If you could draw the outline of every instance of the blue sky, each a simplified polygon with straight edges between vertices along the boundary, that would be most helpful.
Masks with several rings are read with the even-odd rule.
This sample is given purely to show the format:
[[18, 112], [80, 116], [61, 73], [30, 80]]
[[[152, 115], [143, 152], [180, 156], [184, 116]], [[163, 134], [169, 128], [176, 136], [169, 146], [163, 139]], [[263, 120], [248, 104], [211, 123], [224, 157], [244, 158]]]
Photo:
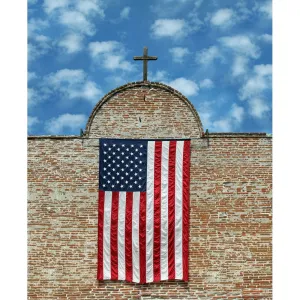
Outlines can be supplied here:
[[109, 91], [128, 82], [142, 80], [142, 62], [133, 60], [133, 56], [142, 55], [143, 47], [148, 46], [148, 55], [157, 56], [159, 60], [148, 62], [148, 80], [162, 82], [176, 88], [189, 98], [199, 113], [204, 128], [212, 132], [272, 132], [272, 1], [236, 0], [156, 0], [152, 1], [90, 0], [28, 0], [28, 134], [33, 135], [57, 135], [79, 134], [80, 128], [84, 129], [87, 120], [95, 104]]

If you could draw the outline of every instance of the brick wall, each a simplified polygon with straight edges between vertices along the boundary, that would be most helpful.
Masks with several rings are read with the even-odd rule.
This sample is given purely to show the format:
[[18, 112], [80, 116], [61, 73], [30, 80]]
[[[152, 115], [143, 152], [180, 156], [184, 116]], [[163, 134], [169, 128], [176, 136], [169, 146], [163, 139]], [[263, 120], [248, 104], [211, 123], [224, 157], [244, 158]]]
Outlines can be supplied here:
[[[97, 257], [97, 235], [98, 141], [94, 139], [81, 139], [77, 137], [29, 137], [28, 144], [28, 299], [41, 299], [272, 299], [272, 202], [271, 198], [272, 172], [272, 140], [261, 134], [213, 134], [208, 138], [192, 140], [191, 153], [190, 255], [190, 283], [176, 282], [167, 282], [144, 285], [120, 282], [100, 282], [96, 281]], [[145, 86], [132, 85], [111, 95], [95, 107], [87, 126], [86, 137], [112, 136], [127, 137], [163, 137], [200, 136], [202, 132], [201, 121], [194, 115], [194, 110], [183, 96], [172, 91], [152, 85], [153, 90], [148, 89], [153, 96], [143, 101]]]

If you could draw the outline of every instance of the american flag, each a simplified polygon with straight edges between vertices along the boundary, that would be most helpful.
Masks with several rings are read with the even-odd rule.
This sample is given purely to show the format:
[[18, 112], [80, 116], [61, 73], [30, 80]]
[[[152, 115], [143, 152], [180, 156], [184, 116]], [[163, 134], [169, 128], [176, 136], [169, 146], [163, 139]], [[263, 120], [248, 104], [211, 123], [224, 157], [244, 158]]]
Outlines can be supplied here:
[[190, 140], [149, 140], [117, 139], [100, 139], [99, 180], [99, 209], [98, 232], [98, 265], [97, 280], [123, 280], [140, 283], [153, 282], [176, 279], [188, 281], [189, 207], [190, 161]]

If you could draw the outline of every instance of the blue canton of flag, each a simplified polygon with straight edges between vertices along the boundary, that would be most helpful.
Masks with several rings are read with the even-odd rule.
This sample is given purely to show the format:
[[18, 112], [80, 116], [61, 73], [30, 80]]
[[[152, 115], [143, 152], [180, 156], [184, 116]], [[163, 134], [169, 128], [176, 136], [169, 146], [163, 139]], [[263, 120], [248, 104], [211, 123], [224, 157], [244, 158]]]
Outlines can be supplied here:
[[100, 146], [100, 171], [99, 190], [112, 191], [146, 191], [147, 158], [147, 141], [139, 140], [116, 140], [110, 139], [108, 140], [103, 140]]

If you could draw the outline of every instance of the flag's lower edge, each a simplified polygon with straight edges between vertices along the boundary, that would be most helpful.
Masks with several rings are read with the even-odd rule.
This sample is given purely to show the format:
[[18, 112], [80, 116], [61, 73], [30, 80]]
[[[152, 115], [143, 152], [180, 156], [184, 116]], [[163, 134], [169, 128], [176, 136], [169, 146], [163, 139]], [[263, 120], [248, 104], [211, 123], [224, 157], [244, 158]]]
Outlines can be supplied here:
[[130, 283], [147, 284], [155, 283], [166, 282], [187, 282], [189, 281], [182, 278], [169, 279], [159, 280], [152, 281], [148, 282], [130, 281], [129, 281], [125, 279], [124, 280], [118, 279], [101, 279], [97, 278], [97, 281], [106, 282], [123, 282]]

